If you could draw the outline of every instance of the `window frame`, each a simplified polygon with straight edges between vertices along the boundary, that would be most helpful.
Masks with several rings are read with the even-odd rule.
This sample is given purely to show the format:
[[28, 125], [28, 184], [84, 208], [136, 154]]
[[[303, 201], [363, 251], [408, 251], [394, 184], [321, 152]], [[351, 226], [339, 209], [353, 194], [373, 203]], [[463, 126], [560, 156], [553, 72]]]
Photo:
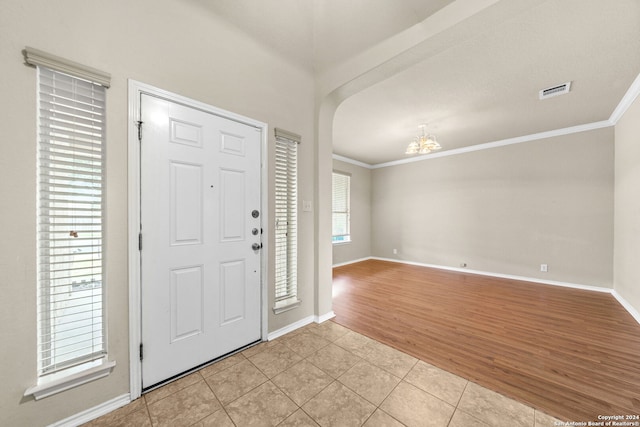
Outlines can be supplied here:
[[275, 259], [274, 300], [273, 310], [275, 314], [290, 310], [299, 306], [301, 302], [298, 297], [297, 280], [297, 267], [298, 197], [297, 190], [298, 180], [297, 165], [298, 147], [301, 141], [301, 136], [275, 127], [275, 215], [274, 219]]
[[100, 85], [45, 67], [38, 67], [39, 136], [38, 141], [38, 240], [38, 370], [41, 377], [78, 365], [100, 359], [106, 354], [106, 331], [103, 277], [104, 257], [104, 209], [106, 106], [106, 89]]
[[[37, 78], [37, 207], [37, 263], [38, 267], [37, 332], [37, 384], [26, 390], [25, 396], [32, 395], [37, 400], [110, 374], [116, 363], [107, 359], [106, 276], [105, 266], [106, 196], [106, 90], [110, 85], [110, 74], [28, 47], [23, 51], [27, 65], [36, 66]], [[53, 351], [53, 360], [47, 360]]]
[[[352, 242], [350, 221], [351, 217], [351, 180], [352, 174], [336, 170], [332, 170], [332, 244], [335, 245], [348, 244]], [[336, 176], [346, 178], [346, 185], [344, 185], [344, 190], [345, 194], [341, 197], [345, 200], [344, 204], [347, 209], [341, 210], [336, 210], [335, 204], [336, 200]], [[335, 234], [334, 221], [336, 215], [342, 215], [346, 216], [345, 220], [346, 228], [346, 234]]]

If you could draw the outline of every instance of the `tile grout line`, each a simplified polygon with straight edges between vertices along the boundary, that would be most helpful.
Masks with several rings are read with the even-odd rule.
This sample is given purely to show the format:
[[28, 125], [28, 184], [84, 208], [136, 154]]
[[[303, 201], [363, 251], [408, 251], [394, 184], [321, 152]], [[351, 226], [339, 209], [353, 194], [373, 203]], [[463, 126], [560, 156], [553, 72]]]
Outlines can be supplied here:
[[[288, 346], [285, 340], [277, 345], [284, 345], [287, 349], [291, 351], [302, 358], [275, 375], [272, 377], [274, 378], [279, 375], [297, 365], [305, 361], [320, 370], [327, 375], [332, 378], [332, 381], [325, 387], [313, 396], [306, 400], [303, 404], [304, 405], [327, 388], [337, 380], [306, 359], [332, 343], [330, 340], [327, 344], [317, 349], [307, 356], [306, 357], [302, 355], [297, 351]], [[267, 376], [265, 372], [264, 372], [248, 358], [247, 358], [252, 364], [257, 369], [268, 378], [268, 381], [275, 387], [297, 407], [297, 409], [290, 414], [277, 425], [281, 424], [298, 410], [302, 410], [305, 414], [317, 424], [316, 420], [302, 408], [302, 405], [298, 405], [291, 397]], [[313, 334], [319, 337], [324, 338], [317, 334]], [[302, 332], [295, 336], [299, 335], [306, 332]], [[259, 353], [269, 350], [266, 349]], [[256, 356], [258, 353], [252, 356]]]
[[459, 408], [458, 407], [467, 388], [469, 383], [473, 383], [488, 390], [498, 394], [501, 396], [514, 401], [534, 410], [534, 420], [533, 427], [535, 427], [536, 417], [537, 412], [544, 412], [528, 404], [519, 401], [503, 394], [482, 386], [468, 379], [438, 367], [427, 361], [398, 349], [393, 346], [377, 340], [366, 335], [351, 329], [334, 321], [336, 323], [356, 333], [366, 337], [374, 341], [387, 346], [393, 349], [416, 359], [417, 360], [409, 371], [401, 380], [410, 385], [414, 385], [404, 379], [408, 374], [415, 366], [415, 365], [421, 361], [432, 366], [463, 379], [467, 382], [455, 406], [450, 404], [447, 402], [427, 391], [421, 389], [420, 387], [414, 386], [437, 399], [454, 407], [454, 411], [448, 424], [452, 421], [454, 413], [459, 410], [465, 414], [473, 417], [486, 424], [485, 422]]
[[[397, 384], [393, 388], [382, 401], [379, 405], [376, 406], [376, 410], [380, 410], [381, 411], [404, 426], [406, 426], [405, 424], [396, 418], [392, 415], [383, 410], [381, 407], [384, 403], [393, 393], [398, 387], [405, 379], [410, 372], [412, 371], [419, 361], [419, 359], [415, 358], [416, 360], [411, 367], [407, 371]], [[368, 361], [366, 362], [372, 364], [372, 366], [378, 366]], [[378, 367], [378, 368], [384, 370], [392, 375], [394, 375], [382, 368]], [[376, 411], [374, 411], [367, 420], [373, 415]], [[375, 341], [378, 342], [380, 341]], [[398, 378], [400, 377], [395, 377]], [[411, 383], [406, 383], [409, 384]]]
[[[298, 406], [299, 410], [301, 410], [311, 419], [317, 424], [317, 420], [304, 410], [303, 406], [335, 383], [345, 387], [359, 397], [370, 403], [370, 402], [358, 393], [340, 382], [338, 379], [360, 362], [366, 360], [356, 355], [350, 351], [334, 343], [348, 334], [351, 330], [345, 327], [348, 331], [339, 337], [332, 340], [313, 331], [308, 331], [318, 337], [327, 341], [327, 344], [324, 345], [311, 353], [295, 364], [297, 364], [306, 361], [332, 379], [330, 383], [304, 402], [303, 404]], [[351, 366], [336, 378], [329, 374], [309, 360], [309, 357], [310, 357], [332, 344], [358, 358], [358, 362]], [[376, 409], [365, 420], [361, 425], [365, 424], [378, 407], [377, 405], [373, 404]], [[301, 356], [299, 353], [287, 346], [291, 350]], [[336, 323], [336, 325], [343, 327], [343, 326]], [[282, 389], [281, 391], [286, 395]]]
[[381, 407], [384, 403], [391, 395], [403, 381], [402, 377], [398, 383], [383, 400], [377, 408], [404, 426], [406, 426], [406, 425], [392, 415], [383, 410]]
[[[290, 350], [302, 358], [302, 359], [296, 362], [278, 374], [274, 375], [274, 377], [281, 374], [292, 367], [305, 361], [321, 371], [332, 379], [330, 383], [305, 401], [300, 405], [299, 405], [289, 397], [285, 391], [280, 388], [277, 384], [273, 383], [275, 387], [279, 390], [297, 406], [297, 408], [307, 415], [314, 423], [318, 424], [316, 419], [304, 410], [303, 405], [304, 405], [320, 394], [334, 383], [338, 382], [338, 379], [333, 377], [319, 367], [312, 363], [308, 358], [312, 356], [321, 350], [327, 347], [331, 344], [334, 344], [335, 340], [332, 341], [316, 333], [309, 329], [308, 333], [312, 334], [327, 341], [327, 344], [325, 344], [308, 355], [304, 356], [297, 351], [286, 344], [286, 341], [282, 343]], [[278, 424], [279, 425], [292, 415], [293, 413]], [[302, 332], [295, 336], [297, 336], [306, 332]]]
[[[212, 393], [220, 405], [220, 410], [224, 411], [227, 416], [229, 420], [231, 420], [232, 424], [237, 427], [236, 423], [235, 422], [228, 412], [223, 404], [218, 397], [205, 378], [205, 380], [204, 378], [205, 383]], [[201, 421], [212, 415], [218, 411], [214, 411], [211, 415], [210, 413], [207, 417], [204, 417]], [[222, 370], [221, 372], [234, 366], [238, 364], [234, 364], [228, 368]], [[245, 359], [247, 359], [246, 356]], [[243, 362], [238, 362], [241, 363]]]
[[[457, 401], [455, 407], [454, 405], [454, 410], [449, 421], [446, 427], [450, 426], [451, 422], [452, 422], [453, 418], [458, 410], [458, 407], [466, 390], [468, 386], [470, 381], [465, 379], [466, 381], [465, 386]], [[460, 410], [463, 412], [465, 411]]]
[[149, 408], [145, 399], [144, 404], [145, 402], [145, 409], [147, 413], [148, 418], [151, 425], [153, 426], [153, 422], [151, 416]]
[[[295, 402], [278, 386], [267, 376], [265, 372], [260, 369], [252, 360], [241, 353], [243, 357], [242, 361], [219, 371], [222, 372], [227, 370], [241, 363], [245, 360], [248, 360], [254, 368], [264, 375], [267, 379], [227, 404], [230, 404], [268, 382], [269, 382], [285, 396], [294, 403], [297, 409], [296, 409], [286, 417], [279, 424], [283, 422], [298, 410], [301, 410], [315, 422], [316, 420], [301, 407], [321, 393], [336, 382], [345, 387], [359, 397], [370, 403], [372, 403], [374, 408], [373, 412], [364, 420], [363, 425], [372, 417], [375, 412], [379, 409], [387, 415], [404, 425], [398, 420], [381, 409], [381, 406], [403, 381], [410, 385], [414, 385], [405, 380], [421, 360], [418, 358], [414, 358], [415, 360], [405, 374], [401, 377], [396, 377], [400, 380], [378, 405], [377, 405], [360, 395], [357, 391], [353, 390], [348, 386], [342, 383], [339, 379], [352, 369], [359, 363], [365, 362], [385, 371], [394, 376], [396, 375], [393, 374], [362, 357], [356, 355], [349, 350], [334, 343], [348, 334], [344, 334], [332, 341], [318, 334], [313, 334], [317, 337], [327, 340], [329, 343], [317, 349], [309, 355], [295, 362], [272, 377], [274, 378], [289, 369], [299, 364], [304, 361], [306, 361], [326, 374], [333, 380], [330, 383], [300, 405]], [[308, 358], [312, 356], [330, 344], [334, 344], [341, 349], [358, 358], [358, 362], [351, 366], [335, 378], [308, 360]], [[219, 399], [204, 376], [200, 371], [196, 371], [201, 379], [196, 382], [205, 381], [209, 390], [210, 390], [220, 405], [234, 425], [235, 423], [226, 410], [226, 408]], [[464, 394], [470, 382], [467, 380], [464, 388], [456, 404], [451, 406], [455, 407], [452, 416], [449, 420], [448, 424], [450, 424]], [[298, 352], [292, 349], [283, 341], [280, 345], [284, 344], [286, 348], [299, 356], [302, 356]], [[148, 417], [151, 419], [149, 408], [145, 397], [144, 402]], [[158, 401], [162, 400], [190, 386], [188, 386], [182, 388], [159, 400]], [[418, 387], [417, 388], [442, 401], [440, 398]], [[265, 349], [251, 356], [255, 356], [269, 349]], [[204, 419], [216, 412], [216, 411], [208, 415], [202, 419]], [[217, 372], [209, 376], [210, 377], [217, 374]], [[405, 353], [396, 349], [394, 349], [401, 353]], [[368, 354], [374, 350], [370, 350]], [[534, 418], [534, 425], [535, 423], [535, 416]]]

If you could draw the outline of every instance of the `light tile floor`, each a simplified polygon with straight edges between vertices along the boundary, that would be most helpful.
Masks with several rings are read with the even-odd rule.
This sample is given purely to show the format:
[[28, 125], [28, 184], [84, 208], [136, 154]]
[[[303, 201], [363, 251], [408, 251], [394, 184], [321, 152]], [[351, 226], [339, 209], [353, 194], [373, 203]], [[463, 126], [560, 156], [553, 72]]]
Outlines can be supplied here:
[[195, 426], [199, 427], [292, 426], [339, 426], [392, 427], [396, 426], [445, 427], [493, 426], [498, 427], [550, 427], [558, 424], [556, 419], [352, 331], [328, 320], [320, 325], [312, 324], [272, 341], [259, 344], [146, 394], [130, 404], [91, 422], [86, 426]]

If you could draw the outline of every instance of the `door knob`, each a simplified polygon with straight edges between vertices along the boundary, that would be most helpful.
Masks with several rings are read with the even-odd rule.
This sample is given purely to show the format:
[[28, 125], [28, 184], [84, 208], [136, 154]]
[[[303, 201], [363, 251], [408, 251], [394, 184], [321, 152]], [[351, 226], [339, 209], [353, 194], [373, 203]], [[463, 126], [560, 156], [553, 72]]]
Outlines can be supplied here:
[[259, 250], [260, 248], [261, 250], [262, 244], [258, 243], [253, 243], [252, 245], [252, 249], [255, 251]]

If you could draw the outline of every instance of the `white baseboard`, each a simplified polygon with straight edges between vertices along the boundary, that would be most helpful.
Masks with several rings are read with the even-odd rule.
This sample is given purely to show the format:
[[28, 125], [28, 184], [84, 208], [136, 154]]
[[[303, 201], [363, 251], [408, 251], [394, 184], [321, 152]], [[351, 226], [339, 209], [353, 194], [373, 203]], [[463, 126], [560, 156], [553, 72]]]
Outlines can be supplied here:
[[529, 277], [497, 273], [464, 268], [460, 268], [437, 265], [388, 258], [376, 257], [371, 257], [371, 259], [419, 266], [439, 269], [458, 272], [501, 278], [537, 283], [572, 288], [586, 290], [597, 292], [612, 293], [612, 288], [578, 284], [566, 282], [555, 281]]
[[319, 316], [313, 315], [305, 317], [305, 318], [295, 322], [268, 334], [267, 340], [270, 341], [275, 339], [286, 334], [294, 331], [311, 323], [321, 323], [334, 317], [335, 317], [335, 313], [332, 311]]
[[492, 277], [504, 278], [516, 280], [578, 289], [596, 292], [610, 293], [632, 316], [640, 325], [640, 313], [628, 302], [613, 289], [606, 287], [601, 287], [586, 285], [564, 282], [554, 281], [528, 277], [503, 274], [497, 273], [444, 266], [388, 258], [376, 257], [371, 257], [370, 259], [420, 266], [445, 270], [466, 273], [481, 275]]
[[268, 334], [267, 340], [270, 341], [288, 333], [305, 326], [315, 321], [315, 316], [311, 315], [277, 330], [272, 332]]
[[340, 267], [356, 263], [369, 260], [371, 259], [375, 259], [372, 257], [364, 257], [366, 258], [362, 258], [345, 262], [334, 264], [333, 263], [332, 268]]
[[130, 395], [131, 394], [127, 393], [110, 400], [74, 415], [50, 425], [49, 427], [75, 427], [81, 425], [99, 417], [107, 414], [131, 402]]
[[612, 290], [611, 293], [616, 299], [631, 315], [640, 325], [640, 312], [639, 312], [627, 301], [615, 290]]
[[626, 309], [636, 321], [640, 324], [640, 312], [621, 296], [618, 292], [611, 288], [556, 281], [542, 279], [529, 277], [504, 274], [477, 270], [473, 270], [465, 268], [460, 268], [431, 264], [403, 260], [390, 258], [376, 257], [373, 256], [340, 264], [337, 264], [332, 267], [338, 267], [372, 259], [377, 260], [425, 267], [457, 272], [474, 274], [536, 283], [584, 290], [596, 292], [609, 293]]
[[314, 317], [314, 321], [317, 323], [321, 323], [325, 322], [325, 321], [335, 317], [335, 313], [332, 311], [329, 312], [324, 314], [325, 315], [316, 316]]

